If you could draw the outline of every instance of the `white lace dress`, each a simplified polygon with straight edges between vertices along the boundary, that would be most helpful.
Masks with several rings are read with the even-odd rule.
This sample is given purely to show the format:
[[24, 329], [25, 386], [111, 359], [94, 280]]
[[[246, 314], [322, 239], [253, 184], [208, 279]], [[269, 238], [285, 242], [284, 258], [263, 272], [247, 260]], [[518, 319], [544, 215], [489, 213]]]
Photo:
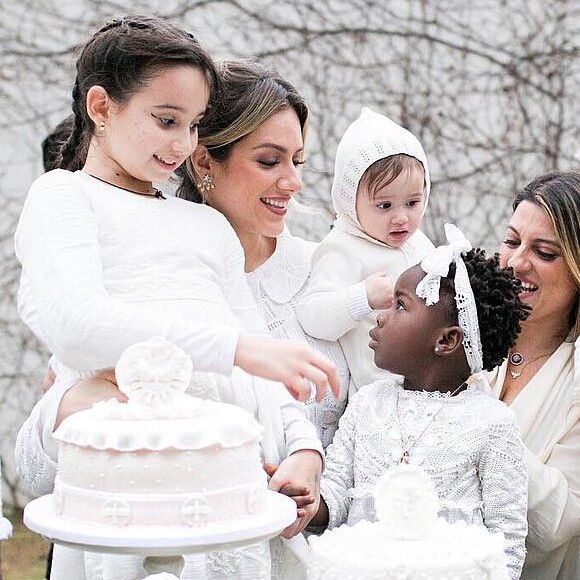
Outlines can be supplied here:
[[338, 370], [341, 388], [341, 396], [337, 399], [329, 392], [320, 404], [312, 400], [306, 402], [308, 417], [314, 424], [324, 449], [331, 443], [339, 421], [345, 408], [350, 375], [346, 360], [338, 342], [316, 339], [307, 334], [297, 319], [296, 306], [306, 289], [310, 276], [310, 259], [318, 244], [294, 236], [286, 229], [278, 238], [275, 252], [262, 266], [247, 274], [248, 283], [269, 330], [276, 338], [293, 340], [306, 342], [321, 352], [334, 362]]
[[477, 383], [452, 398], [437, 392], [405, 391], [398, 380], [376, 381], [362, 389], [351, 400], [341, 420], [332, 445], [327, 449], [327, 463], [320, 490], [329, 510], [329, 529], [343, 523], [354, 524], [359, 520], [376, 520], [372, 492], [379, 477], [390, 467], [398, 464], [404, 449], [409, 451], [409, 463], [422, 466], [434, 481], [441, 505], [440, 515], [452, 522], [461, 520], [471, 524], [483, 524], [490, 530], [503, 532], [506, 540], [505, 549], [511, 580], [519, 579], [525, 553], [527, 498], [527, 479], [524, 460], [524, 449], [514, 416], [507, 406], [485, 393], [481, 384]]

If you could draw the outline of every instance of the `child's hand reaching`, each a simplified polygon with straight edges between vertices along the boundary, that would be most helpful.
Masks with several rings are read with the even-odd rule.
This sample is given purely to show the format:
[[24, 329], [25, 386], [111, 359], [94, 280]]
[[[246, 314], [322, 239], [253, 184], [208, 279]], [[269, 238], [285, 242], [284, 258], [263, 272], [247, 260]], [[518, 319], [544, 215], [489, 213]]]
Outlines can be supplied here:
[[320, 499], [319, 491], [320, 475], [322, 468], [322, 459], [319, 453], [313, 450], [302, 450], [294, 453], [285, 459], [277, 468], [271, 464], [265, 464], [264, 468], [270, 477], [269, 488], [290, 497], [297, 503], [297, 519], [280, 534], [285, 538], [290, 538], [302, 532], [317, 512]]
[[235, 355], [235, 365], [252, 374], [283, 383], [292, 396], [299, 401], [305, 401], [311, 397], [311, 382], [316, 390], [316, 401], [320, 403], [329, 387], [336, 399], [340, 394], [340, 384], [336, 367], [328, 358], [309, 345], [297, 341], [277, 340], [256, 335], [240, 334]]
[[386, 272], [378, 272], [369, 276], [365, 280], [365, 285], [369, 306], [374, 310], [384, 310], [392, 306], [394, 285], [391, 279], [386, 274]]

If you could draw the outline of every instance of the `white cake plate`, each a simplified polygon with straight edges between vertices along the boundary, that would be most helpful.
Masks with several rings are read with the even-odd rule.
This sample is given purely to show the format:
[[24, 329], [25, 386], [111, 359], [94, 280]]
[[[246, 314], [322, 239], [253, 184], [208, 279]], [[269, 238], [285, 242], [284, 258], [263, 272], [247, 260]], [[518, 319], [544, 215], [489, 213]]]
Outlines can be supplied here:
[[35, 499], [26, 505], [23, 518], [24, 524], [31, 530], [43, 536], [52, 542], [91, 551], [130, 554], [144, 554], [152, 556], [168, 556], [228, 549], [253, 544], [275, 537], [296, 519], [296, 505], [293, 499], [268, 489], [266, 507], [263, 515], [252, 517], [242, 521], [223, 524], [215, 524], [205, 527], [186, 527], [132, 526], [116, 527], [77, 522], [62, 517], [55, 512], [52, 494]]

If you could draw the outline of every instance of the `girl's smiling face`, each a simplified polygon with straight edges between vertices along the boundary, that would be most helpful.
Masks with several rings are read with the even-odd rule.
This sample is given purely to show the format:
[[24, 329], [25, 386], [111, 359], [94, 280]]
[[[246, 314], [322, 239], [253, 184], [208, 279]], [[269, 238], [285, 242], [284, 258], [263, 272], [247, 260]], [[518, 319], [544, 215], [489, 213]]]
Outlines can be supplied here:
[[565, 261], [551, 222], [545, 210], [540, 206], [528, 201], [522, 201], [513, 213], [500, 249], [500, 265], [513, 268], [515, 276], [522, 282], [524, 289], [519, 298], [533, 309], [528, 319], [535, 322], [548, 318], [561, 320], [563, 326], [569, 325], [570, 316], [574, 306], [577, 294], [576, 285]]
[[[192, 152], [197, 145], [197, 127], [205, 112], [209, 96], [209, 87], [203, 72], [191, 66], [181, 65], [160, 70], [143, 88], [130, 97], [126, 103], [118, 103], [109, 98], [106, 110], [104, 131], [93, 138], [91, 149], [99, 160], [101, 177], [131, 189], [146, 188], [152, 181], [166, 181], [172, 173]], [[91, 91], [100, 89], [93, 87]]]

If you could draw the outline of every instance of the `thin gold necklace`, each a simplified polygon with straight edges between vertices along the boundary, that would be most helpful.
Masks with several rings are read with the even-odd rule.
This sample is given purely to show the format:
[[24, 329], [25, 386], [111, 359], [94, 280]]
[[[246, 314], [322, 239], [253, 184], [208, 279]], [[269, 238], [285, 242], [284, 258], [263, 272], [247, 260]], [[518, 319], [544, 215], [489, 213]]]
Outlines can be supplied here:
[[399, 429], [401, 447], [402, 451], [398, 464], [409, 464], [409, 453], [416, 445], [441, 412], [451, 398], [465, 388], [467, 388], [467, 383], [463, 383], [449, 394], [448, 392], [445, 399], [441, 404], [438, 410], [432, 415], [431, 419], [416, 438], [414, 440], [411, 445], [407, 446], [411, 435], [410, 435], [403, 439], [403, 434], [402, 425], [400, 417], [399, 405], [400, 395], [400, 390], [397, 391], [396, 410], [397, 421]]
[[86, 173], [91, 177], [111, 186], [142, 196], [151, 197], [162, 199], [166, 199], [161, 190], [158, 189], [152, 186], [153, 191], [149, 193], [150, 192], [142, 192], [130, 189], [108, 181], [89, 173]]

